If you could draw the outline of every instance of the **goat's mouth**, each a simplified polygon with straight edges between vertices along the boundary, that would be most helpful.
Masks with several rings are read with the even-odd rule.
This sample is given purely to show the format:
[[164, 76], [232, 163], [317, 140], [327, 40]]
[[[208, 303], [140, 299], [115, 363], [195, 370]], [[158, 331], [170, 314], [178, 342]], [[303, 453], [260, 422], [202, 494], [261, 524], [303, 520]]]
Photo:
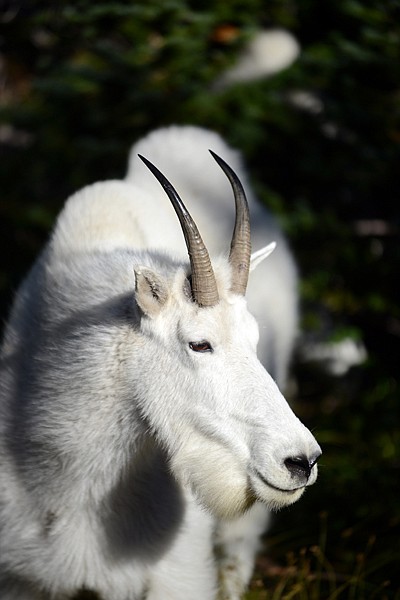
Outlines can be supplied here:
[[301, 485], [297, 487], [288, 489], [279, 487], [273, 484], [266, 478], [256, 469], [255, 468], [254, 473], [261, 482], [268, 487], [274, 490], [285, 494], [290, 495], [294, 494], [300, 490], [302, 490], [307, 486], [305, 485]]

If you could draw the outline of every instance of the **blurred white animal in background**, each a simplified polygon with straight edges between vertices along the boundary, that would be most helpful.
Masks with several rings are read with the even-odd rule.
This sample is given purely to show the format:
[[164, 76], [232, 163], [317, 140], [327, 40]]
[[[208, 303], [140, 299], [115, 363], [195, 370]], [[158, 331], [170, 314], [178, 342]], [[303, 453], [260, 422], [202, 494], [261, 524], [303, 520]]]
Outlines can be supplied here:
[[300, 45], [292, 33], [284, 29], [259, 30], [243, 49], [236, 62], [219, 77], [215, 84], [215, 89], [223, 89], [237, 83], [245, 83], [259, 79], [269, 77], [289, 67], [296, 61], [300, 54]]

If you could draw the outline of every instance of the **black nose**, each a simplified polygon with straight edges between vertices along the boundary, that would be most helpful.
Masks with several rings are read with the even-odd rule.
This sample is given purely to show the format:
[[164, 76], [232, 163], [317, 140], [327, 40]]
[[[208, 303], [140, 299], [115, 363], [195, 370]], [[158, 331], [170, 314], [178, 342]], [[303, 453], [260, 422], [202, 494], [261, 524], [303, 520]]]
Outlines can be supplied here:
[[310, 476], [313, 467], [316, 463], [320, 456], [319, 454], [309, 459], [305, 456], [292, 457], [285, 459], [284, 463], [286, 467], [292, 476], [297, 477], [301, 479], [305, 477], [307, 481]]

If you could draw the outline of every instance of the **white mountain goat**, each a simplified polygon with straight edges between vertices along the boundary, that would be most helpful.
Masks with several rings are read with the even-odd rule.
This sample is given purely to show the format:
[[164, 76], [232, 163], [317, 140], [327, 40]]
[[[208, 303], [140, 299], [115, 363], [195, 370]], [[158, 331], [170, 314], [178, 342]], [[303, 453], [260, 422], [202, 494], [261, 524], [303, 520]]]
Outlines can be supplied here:
[[[150, 162], [144, 160], [168, 195], [182, 227], [190, 260], [180, 261], [170, 249], [176, 247], [163, 223], [164, 204], [137, 184], [115, 181], [93, 184], [69, 198], [49, 242], [20, 289], [5, 334], [1, 360], [0, 449], [0, 600], [61, 600], [94, 597], [109, 600], [202, 600], [239, 598], [250, 576], [260, 520], [265, 519], [260, 503], [273, 509], [294, 503], [315, 480], [320, 449], [312, 435], [293, 414], [274, 381], [255, 356], [259, 327], [246, 308], [245, 294], [250, 263], [250, 234], [248, 208], [240, 180], [222, 159], [214, 157], [233, 187], [237, 215], [229, 257], [211, 260], [195, 223], [173, 187]], [[208, 165], [203, 177], [208, 186], [214, 175]]]

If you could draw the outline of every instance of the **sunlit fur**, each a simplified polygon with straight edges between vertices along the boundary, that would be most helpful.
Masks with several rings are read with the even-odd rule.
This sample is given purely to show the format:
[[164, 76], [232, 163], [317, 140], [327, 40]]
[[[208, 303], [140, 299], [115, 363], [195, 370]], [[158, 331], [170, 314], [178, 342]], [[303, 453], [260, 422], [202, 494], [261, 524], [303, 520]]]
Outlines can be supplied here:
[[[95, 591], [104, 600], [206, 600], [239, 598], [250, 576], [259, 536], [267, 517], [262, 505], [279, 509], [295, 501], [316, 478], [315, 466], [308, 481], [285, 468], [284, 459], [304, 455], [311, 460], [320, 450], [311, 433], [294, 416], [273, 379], [257, 359], [258, 325], [247, 309], [245, 298], [230, 293], [231, 271], [226, 257], [213, 258], [220, 302], [211, 308], [200, 308], [191, 300], [188, 280], [189, 268], [181, 232], [169, 229], [172, 221], [168, 199], [142, 184], [153, 176], [148, 172], [136, 180], [104, 182], [87, 187], [68, 200], [47, 245], [18, 292], [3, 342], [0, 379], [0, 599], [5, 600], [65, 600], [83, 589]], [[218, 169], [210, 157], [204, 179], [207, 195], [219, 202], [219, 183], [215, 195], [209, 187]], [[208, 340], [213, 352], [195, 353], [188, 344]], [[230, 237], [221, 221], [221, 249], [229, 246]], [[229, 213], [234, 214], [234, 204], [228, 182], [223, 193], [229, 200]], [[194, 174], [203, 151], [193, 146]], [[190, 211], [191, 194], [181, 193]]]

